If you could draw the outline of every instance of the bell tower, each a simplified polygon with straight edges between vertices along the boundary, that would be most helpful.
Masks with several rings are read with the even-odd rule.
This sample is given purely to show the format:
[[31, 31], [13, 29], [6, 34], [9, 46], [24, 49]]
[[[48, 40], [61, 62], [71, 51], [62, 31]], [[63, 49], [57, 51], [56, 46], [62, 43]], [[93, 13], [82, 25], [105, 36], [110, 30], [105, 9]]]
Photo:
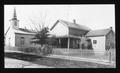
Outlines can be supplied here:
[[12, 28], [17, 29], [19, 28], [19, 20], [17, 18], [16, 11], [15, 7], [14, 9], [13, 18], [10, 20], [12, 25]]

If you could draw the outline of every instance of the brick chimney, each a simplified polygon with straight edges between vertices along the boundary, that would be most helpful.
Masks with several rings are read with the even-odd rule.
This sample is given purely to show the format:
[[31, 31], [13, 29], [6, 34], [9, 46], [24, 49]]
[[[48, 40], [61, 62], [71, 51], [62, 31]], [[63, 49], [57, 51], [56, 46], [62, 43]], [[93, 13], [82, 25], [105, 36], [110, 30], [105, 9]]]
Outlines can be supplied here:
[[74, 19], [73, 18], [73, 23], [77, 24], [76, 23], [76, 20]]

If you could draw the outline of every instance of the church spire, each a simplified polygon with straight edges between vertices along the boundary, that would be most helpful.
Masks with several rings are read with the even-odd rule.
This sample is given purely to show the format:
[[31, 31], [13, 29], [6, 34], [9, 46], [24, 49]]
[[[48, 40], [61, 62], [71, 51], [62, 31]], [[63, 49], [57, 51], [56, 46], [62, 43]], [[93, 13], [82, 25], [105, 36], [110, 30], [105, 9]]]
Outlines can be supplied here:
[[19, 20], [17, 18], [16, 12], [16, 8], [14, 6], [13, 18], [10, 20], [12, 24], [13, 29], [14, 28], [19, 28]]
[[14, 8], [13, 19], [16, 20], [17, 20], [16, 10], [15, 6]]

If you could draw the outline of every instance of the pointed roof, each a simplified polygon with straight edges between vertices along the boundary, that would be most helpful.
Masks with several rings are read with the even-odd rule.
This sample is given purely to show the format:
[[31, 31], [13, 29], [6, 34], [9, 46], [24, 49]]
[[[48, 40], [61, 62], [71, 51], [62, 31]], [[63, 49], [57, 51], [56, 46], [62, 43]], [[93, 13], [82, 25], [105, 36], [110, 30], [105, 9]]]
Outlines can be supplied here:
[[5, 34], [5, 37], [10, 29], [10, 25]]
[[28, 34], [33, 35], [37, 32], [34, 31], [22, 28], [18, 28], [20, 29], [15, 29], [15, 31], [13, 32], [20, 34]]
[[66, 25], [67, 27], [72, 28], [79, 29], [80, 30], [84, 30], [88, 31], [91, 30], [91, 29], [83, 25], [78, 24], [66, 21], [62, 20], [57, 20], [57, 21], [50, 30], [52, 30], [57, 24], [59, 22]]
[[106, 35], [111, 31], [113, 30], [110, 28], [108, 29], [106, 29], [94, 30], [89, 31], [86, 35], [87, 37], [98, 36], [105, 36]]
[[14, 11], [12, 20], [17, 20], [16, 8], [14, 6]]
[[36, 32], [28, 29], [20, 28], [18, 30], [25, 32], [31, 33], [35, 33]]

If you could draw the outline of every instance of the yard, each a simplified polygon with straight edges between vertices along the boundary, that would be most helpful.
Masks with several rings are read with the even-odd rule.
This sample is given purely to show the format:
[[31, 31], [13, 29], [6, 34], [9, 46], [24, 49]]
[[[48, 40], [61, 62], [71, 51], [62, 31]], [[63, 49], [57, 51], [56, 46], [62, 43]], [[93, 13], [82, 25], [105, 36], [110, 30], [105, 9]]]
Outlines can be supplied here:
[[79, 61], [67, 60], [63, 59], [55, 58], [42, 57], [38, 56], [28, 55], [20, 53], [5, 53], [5, 57], [13, 58], [27, 61], [37, 64], [42, 65], [49, 66], [57, 68], [114, 68], [114, 67], [106, 65], [99, 64], [88, 62]]

